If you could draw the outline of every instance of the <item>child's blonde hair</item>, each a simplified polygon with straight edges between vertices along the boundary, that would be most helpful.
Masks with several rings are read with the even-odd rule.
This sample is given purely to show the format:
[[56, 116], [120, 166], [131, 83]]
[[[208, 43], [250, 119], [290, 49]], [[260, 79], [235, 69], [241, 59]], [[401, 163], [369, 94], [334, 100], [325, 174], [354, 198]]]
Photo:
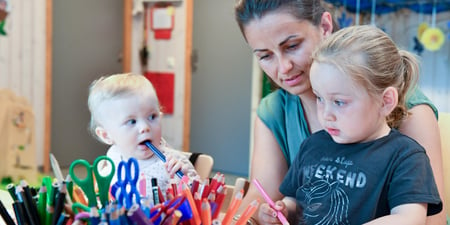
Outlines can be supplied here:
[[97, 126], [99, 126], [96, 109], [103, 101], [110, 100], [119, 97], [133, 96], [138, 95], [144, 91], [148, 91], [153, 92], [156, 97], [156, 92], [153, 86], [149, 80], [142, 75], [132, 74], [114, 74], [116, 75], [104, 76], [92, 82], [89, 88], [88, 107], [91, 114], [91, 117], [89, 126], [89, 130], [94, 137], [99, 138], [95, 134], [95, 130]]
[[406, 105], [406, 96], [409, 89], [415, 86], [419, 73], [419, 64], [414, 54], [398, 48], [389, 36], [381, 30], [370, 25], [348, 27], [340, 30], [330, 36], [323, 41], [312, 55], [313, 60], [320, 63], [327, 63], [332, 65], [361, 85], [367, 89], [370, 96], [380, 96], [387, 87], [393, 87], [397, 89], [398, 93], [398, 104], [386, 119], [390, 127], [398, 128], [400, 124], [408, 115]]

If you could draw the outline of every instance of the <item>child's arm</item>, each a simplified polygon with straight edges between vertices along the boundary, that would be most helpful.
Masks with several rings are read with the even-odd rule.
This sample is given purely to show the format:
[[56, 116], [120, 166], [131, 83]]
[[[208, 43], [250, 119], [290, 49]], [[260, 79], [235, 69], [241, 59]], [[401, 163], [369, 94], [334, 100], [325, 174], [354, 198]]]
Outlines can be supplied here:
[[417, 225], [422, 225], [426, 224], [427, 210], [427, 204], [414, 203], [412, 204], [405, 204], [395, 207], [391, 210], [391, 214], [386, 216], [381, 217], [367, 223], [364, 225], [373, 225], [380, 224], [384, 225], [388, 224]]
[[277, 217], [277, 211], [279, 211], [283, 213], [288, 219], [291, 225], [292, 224], [297, 224], [295, 220], [298, 215], [297, 214], [296, 209], [297, 207], [295, 198], [288, 197], [284, 197], [283, 199], [275, 202], [275, 208], [271, 208], [268, 203], [263, 203], [260, 207], [258, 213], [258, 218], [259, 224], [281, 224], [280, 220]]

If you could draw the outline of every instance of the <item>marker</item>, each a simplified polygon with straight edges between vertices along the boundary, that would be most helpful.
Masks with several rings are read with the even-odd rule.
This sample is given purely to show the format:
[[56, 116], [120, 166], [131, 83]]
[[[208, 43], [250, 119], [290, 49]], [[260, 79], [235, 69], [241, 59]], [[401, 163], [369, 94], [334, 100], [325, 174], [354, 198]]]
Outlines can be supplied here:
[[[64, 208], [65, 198], [66, 200], [67, 189], [66, 184], [67, 183], [63, 182], [60, 187], [58, 196], [57, 196], [54, 208], [54, 213], [52, 219], [52, 225], [57, 225], [59, 221]], [[61, 222], [65, 221], [64, 220], [64, 217], [63, 217]]]
[[153, 197], [153, 201], [154, 205], [156, 205], [160, 203], [158, 190], [157, 179], [155, 178], [151, 178], [152, 192]]
[[6, 186], [6, 187], [11, 196], [13, 200], [14, 201], [18, 200], [15, 189], [16, 189], [15, 185], [12, 183], [11, 183]]
[[41, 225], [45, 225], [45, 221], [47, 212], [46, 210], [47, 194], [47, 190], [45, 185], [40, 186], [39, 195], [37, 203], [38, 212], [41, 224]]
[[[257, 179], [253, 179], [253, 182], [262, 195], [265, 200], [270, 206], [270, 207], [274, 208], [275, 206], [275, 204], [262, 187], [260, 183], [259, 183]], [[283, 225], [289, 225], [289, 223], [286, 218], [282, 213], [283, 212], [277, 211], [277, 216], [280, 221]]]
[[19, 201], [23, 202], [23, 203], [25, 210], [26, 217], [28, 217], [31, 224], [32, 225], [39, 225], [40, 221], [37, 210], [37, 206], [35, 204], [33, 199], [32, 198], [29, 188], [25, 182], [24, 184], [18, 185], [16, 188], [16, 192], [18, 196]]
[[141, 172], [140, 176], [139, 187], [139, 191], [141, 195], [141, 196], [145, 197], [147, 196], [146, 191], [146, 177], [145, 177], [143, 172]]
[[26, 214], [25, 210], [24, 203], [18, 200], [17, 200], [13, 203], [13, 207], [15, 215], [16, 220], [18, 225], [24, 225], [29, 224], [29, 219]]
[[[151, 150], [164, 162], [166, 162], [166, 158], [163, 153], [156, 148], [150, 141], [147, 141], [143, 143]], [[181, 179], [184, 175], [181, 170], [178, 170], [176, 173], [177, 176]]]

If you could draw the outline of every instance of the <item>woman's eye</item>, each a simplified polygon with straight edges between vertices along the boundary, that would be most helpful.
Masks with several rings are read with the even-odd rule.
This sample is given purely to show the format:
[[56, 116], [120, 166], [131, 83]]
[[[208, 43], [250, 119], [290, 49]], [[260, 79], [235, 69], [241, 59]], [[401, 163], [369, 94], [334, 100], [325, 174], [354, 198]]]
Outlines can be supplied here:
[[298, 47], [298, 44], [294, 44], [290, 45], [286, 48], [290, 50], [295, 49]]
[[263, 55], [259, 56], [259, 60], [264, 60], [269, 58], [271, 56], [267, 54], [268, 55]]

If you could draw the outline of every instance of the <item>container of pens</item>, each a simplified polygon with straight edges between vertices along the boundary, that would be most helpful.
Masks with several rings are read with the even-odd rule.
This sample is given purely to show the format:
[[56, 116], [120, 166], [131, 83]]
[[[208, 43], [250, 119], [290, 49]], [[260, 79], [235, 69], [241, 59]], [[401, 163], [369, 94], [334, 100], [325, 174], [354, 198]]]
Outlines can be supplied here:
[[[164, 194], [157, 185], [157, 181], [153, 181], [155, 189], [152, 200], [138, 192], [138, 174], [132, 175], [129, 169], [133, 166], [137, 167], [137, 162], [132, 159], [118, 166], [117, 171], [113, 165], [110, 173], [102, 174], [97, 170], [97, 164], [104, 160], [111, 160], [105, 156], [101, 156], [91, 164], [84, 160], [76, 160], [72, 163], [67, 176], [65, 180], [55, 179], [48, 176], [43, 178], [42, 187], [30, 187], [24, 180], [17, 185], [12, 184], [8, 185], [8, 190], [14, 202], [12, 207], [14, 214], [8, 213], [7, 207], [0, 202], [0, 214], [7, 225], [69, 225], [73, 224], [104, 225], [108, 224], [117, 225], [145, 225], [150, 224], [173, 225], [177, 224], [190, 225], [208, 225], [213, 224], [232, 225], [244, 225], [255, 211], [259, 204], [258, 199], [251, 203], [238, 219], [233, 218], [242, 201], [244, 191], [236, 191], [227, 209], [222, 208], [226, 195], [227, 188], [225, 184], [225, 178], [223, 174], [217, 173], [212, 179], [187, 181], [187, 179], [182, 179], [177, 183], [172, 183]], [[88, 174], [83, 179], [75, 174], [73, 166], [84, 166]], [[117, 182], [112, 185], [111, 181], [113, 176], [117, 176]]]

